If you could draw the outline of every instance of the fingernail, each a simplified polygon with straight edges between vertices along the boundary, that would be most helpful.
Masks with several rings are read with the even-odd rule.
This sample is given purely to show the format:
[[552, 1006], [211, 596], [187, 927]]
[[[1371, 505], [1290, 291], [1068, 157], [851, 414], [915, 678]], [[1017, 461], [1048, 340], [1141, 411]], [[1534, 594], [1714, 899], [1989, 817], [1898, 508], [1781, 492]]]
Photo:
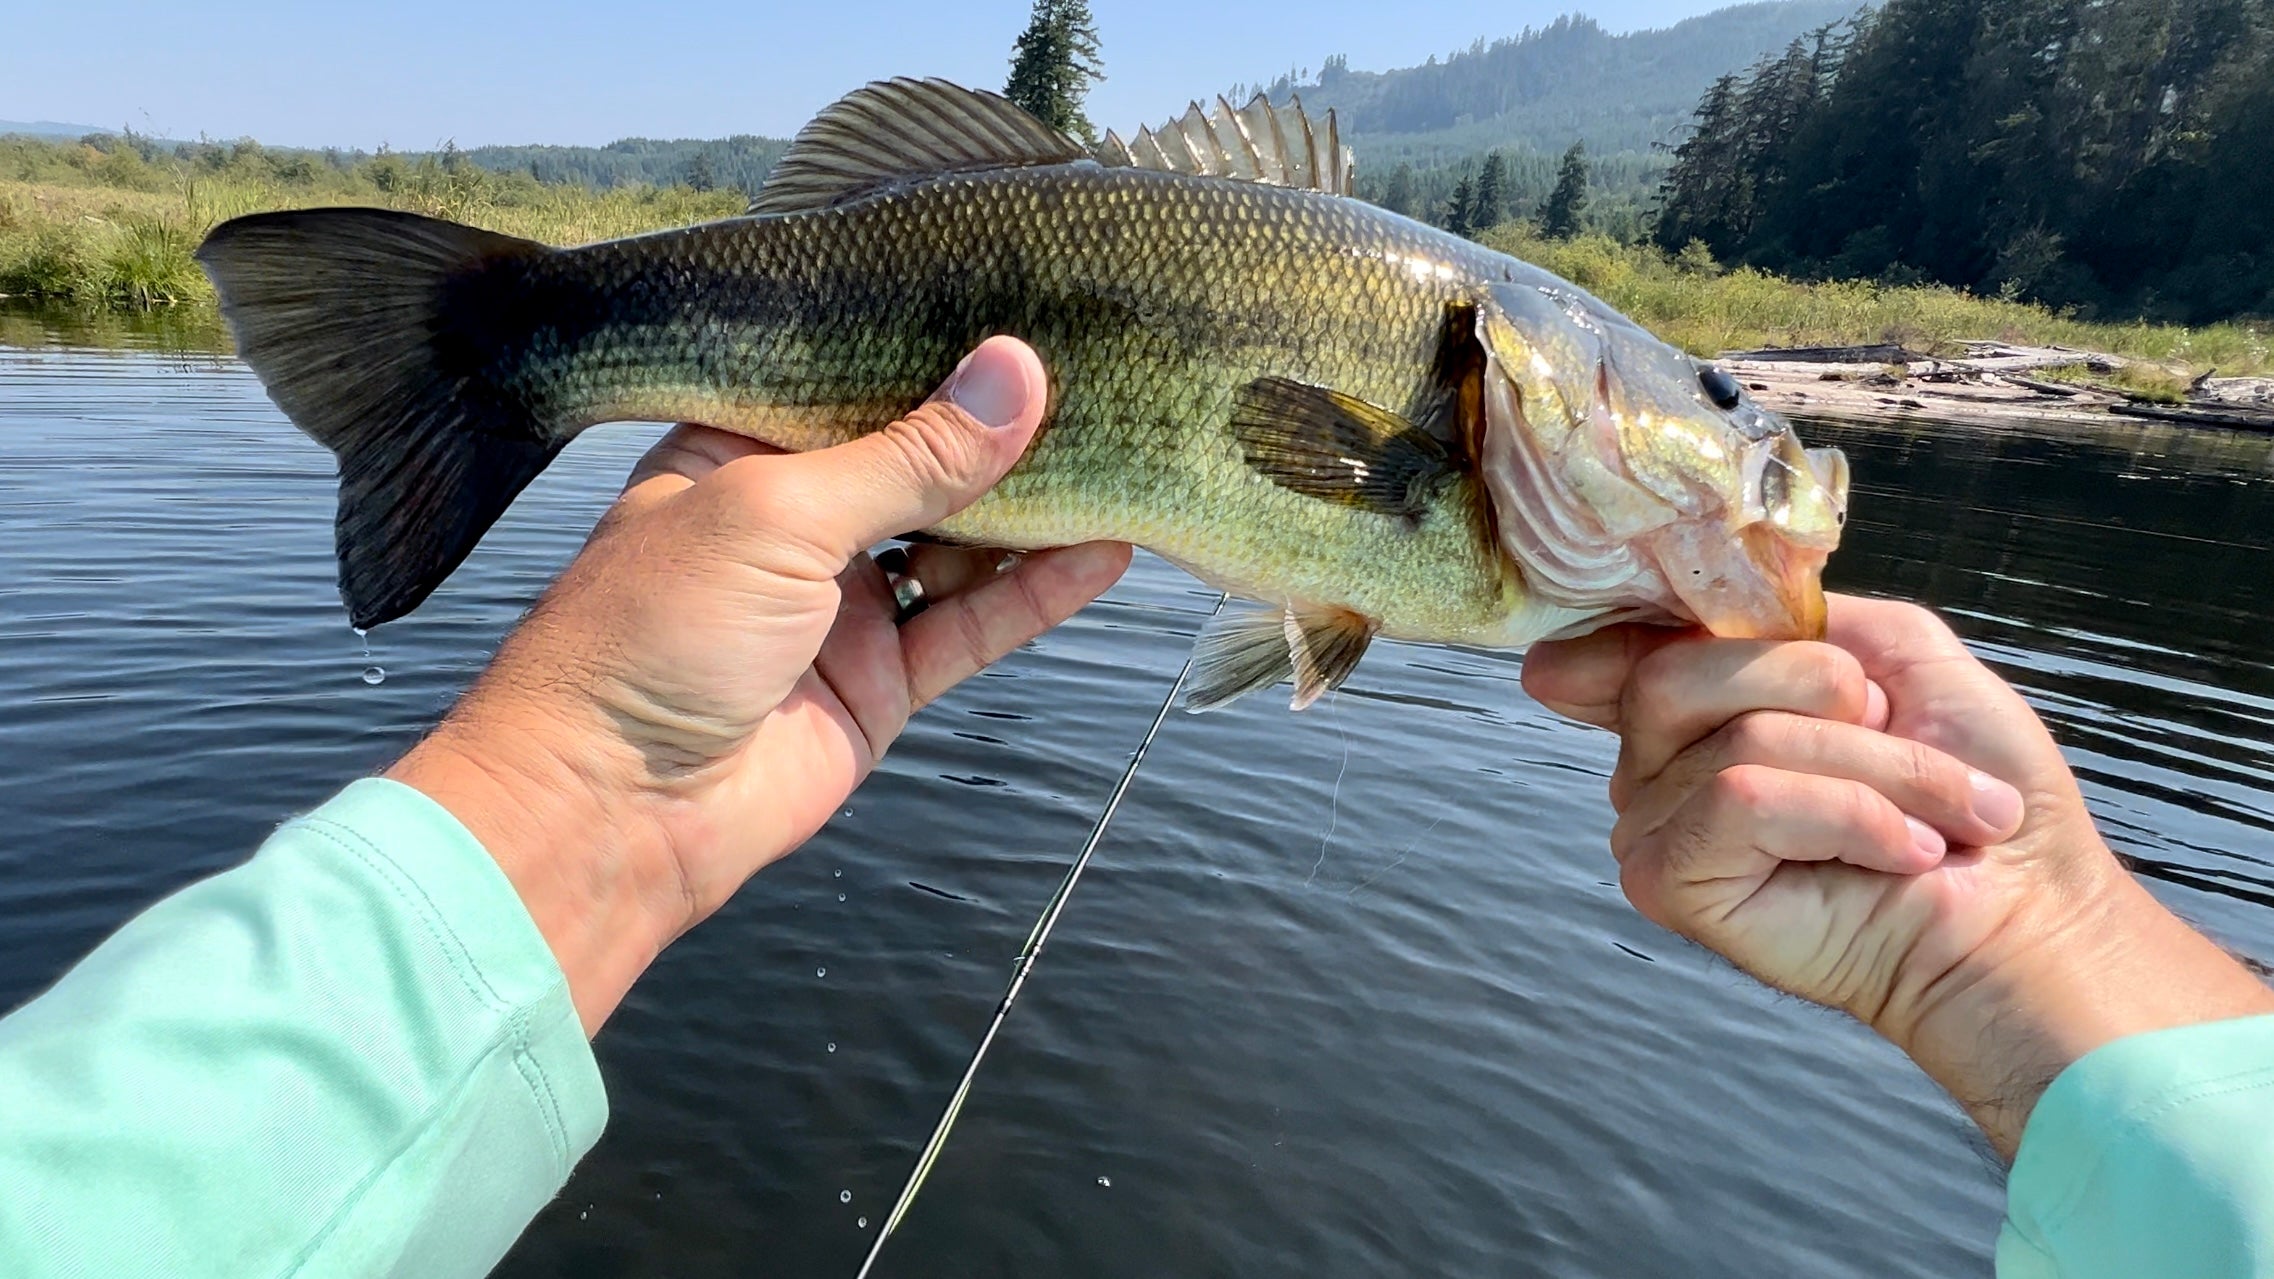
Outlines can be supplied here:
[[1977, 771], [1973, 771], [1968, 775], [1972, 793], [1971, 808], [1977, 819], [1987, 826], [2000, 831], [2010, 831], [2018, 828], [2024, 814], [2024, 801], [2018, 790], [2006, 782]]
[[964, 359], [950, 379], [948, 399], [987, 427], [999, 429], [1012, 425], [1026, 406], [1028, 395], [1025, 376], [1016, 359], [999, 352], [975, 351]]
[[1938, 861], [1945, 856], [1948, 850], [1947, 841], [1939, 832], [1915, 818], [1906, 816], [1905, 820], [1915, 850], [1927, 861]]
[[1874, 730], [1885, 730], [1891, 718], [1891, 708], [1884, 688], [1875, 680], [1867, 680], [1867, 698], [1865, 711], [1864, 726]]

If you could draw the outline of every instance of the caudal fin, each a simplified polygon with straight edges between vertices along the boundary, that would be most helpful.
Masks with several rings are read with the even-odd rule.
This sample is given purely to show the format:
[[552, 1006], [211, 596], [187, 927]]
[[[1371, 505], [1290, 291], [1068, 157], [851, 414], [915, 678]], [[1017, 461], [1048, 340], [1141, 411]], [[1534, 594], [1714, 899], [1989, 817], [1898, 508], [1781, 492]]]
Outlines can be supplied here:
[[538, 243], [387, 209], [335, 208], [266, 213], [234, 219], [214, 229], [195, 256], [213, 280], [239, 352], [292, 422], [337, 455], [340, 485], [336, 537], [341, 592], [355, 627], [371, 627], [409, 612], [452, 572], [521, 490], [562, 447], [522, 403], [495, 384], [498, 354], [524, 335], [509, 332], [525, 265], [554, 251]]

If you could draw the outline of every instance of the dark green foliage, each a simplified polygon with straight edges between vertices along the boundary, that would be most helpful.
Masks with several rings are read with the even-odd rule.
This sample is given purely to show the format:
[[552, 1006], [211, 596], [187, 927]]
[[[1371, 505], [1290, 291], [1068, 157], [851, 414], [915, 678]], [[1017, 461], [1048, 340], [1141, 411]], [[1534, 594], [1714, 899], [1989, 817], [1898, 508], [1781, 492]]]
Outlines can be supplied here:
[[1664, 183], [1655, 239], [1668, 250], [1699, 240], [1720, 259], [1803, 273], [1937, 281], [2062, 306], [2199, 321], [2274, 309], [2274, 0], [1889, 0], [1884, 9], [1812, 35], [1708, 89]]
[[1095, 130], [1082, 110], [1089, 83], [1103, 79], [1096, 29], [1086, 0], [1035, 0], [1029, 25], [1016, 41], [1005, 96], [1038, 118], [1072, 137], [1094, 142]]
[[1480, 172], [1468, 213], [1467, 222], [1472, 229], [1479, 230], [1498, 225], [1503, 218], [1507, 177], [1506, 163], [1503, 154], [1496, 150], [1488, 155]]
[[1417, 210], [1415, 195], [1413, 166], [1409, 163], [1400, 163], [1389, 175], [1378, 197], [1378, 203], [1384, 208], [1404, 216], [1413, 217]]
[[788, 145], [784, 140], [747, 135], [737, 135], [717, 140], [627, 138], [598, 147], [564, 146], [482, 146], [463, 152], [472, 164], [497, 172], [524, 173], [544, 184], [569, 183], [602, 190], [634, 185], [666, 186], [686, 182], [695, 174], [698, 157], [706, 164], [714, 188], [754, 193]]
[[1479, 229], [1471, 219], [1475, 204], [1473, 178], [1465, 165], [1444, 206], [1441, 222], [1445, 229], [1459, 235], [1467, 236]]
[[1588, 201], [1588, 165], [1583, 142], [1574, 142], [1564, 153], [1559, 163], [1556, 184], [1541, 206], [1540, 217], [1542, 233], [1550, 238], [1563, 239], [1578, 233]]
[[1260, 90], [1279, 102], [1296, 93], [1312, 112], [1335, 109], [1363, 164], [1386, 172], [1401, 160], [1434, 169], [1497, 149], [1554, 156], [1573, 139], [1585, 140], [1593, 156], [1650, 155], [1656, 143], [1675, 134], [1713, 78], [1780, 48], [1797, 34], [1852, 13], [1858, 0], [1784, 0], [1737, 5], [1658, 29], [1613, 35], [1586, 17], [1567, 17], [1488, 44], [1484, 39], [1419, 66], [1381, 71], [1353, 70], [1347, 57], [1329, 57], [1314, 80], [1294, 71], [1228, 93], [1236, 104]]

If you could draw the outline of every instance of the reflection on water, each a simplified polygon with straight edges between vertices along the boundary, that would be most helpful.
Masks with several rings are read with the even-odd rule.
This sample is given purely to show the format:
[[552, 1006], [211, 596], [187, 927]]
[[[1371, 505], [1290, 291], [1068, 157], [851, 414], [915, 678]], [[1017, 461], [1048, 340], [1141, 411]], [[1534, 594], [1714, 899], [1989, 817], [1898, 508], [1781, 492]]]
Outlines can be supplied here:
[[[1380, 644], [1345, 693], [1298, 717], [1267, 698], [1168, 723], [1002, 1039], [883, 1274], [1699, 1276], [1984, 1274], [2001, 1191], [1956, 1111], [1893, 1053], [1845, 1022], [1770, 995], [1632, 915], [1609, 881], [1606, 736], [1553, 720], [1523, 698], [1509, 654]], [[170, 349], [165, 355], [0, 349], [0, 813], [0, 1007], [22, 1000], [154, 895], [239, 859], [277, 819], [388, 760], [434, 718], [582, 535], [651, 432], [610, 427], [575, 445], [418, 616], [357, 639], [330, 584], [331, 460], [288, 428], [241, 371], [168, 335], [14, 318], [0, 337]], [[664, 957], [598, 1042], [613, 1108], [608, 1136], [503, 1267], [508, 1276], [851, 1274], [961, 1068], [1031, 923], [1090, 824], [1213, 597], [1145, 559], [1106, 601], [921, 716], [837, 823]], [[2107, 830], [2165, 898], [2249, 955], [2274, 957], [2274, 679], [2263, 638], [2274, 624], [2274, 439], [2153, 427], [1956, 432], [1819, 424], [1854, 459], [1856, 520], [1833, 574], [1844, 586], [1935, 603], [2054, 723]]]

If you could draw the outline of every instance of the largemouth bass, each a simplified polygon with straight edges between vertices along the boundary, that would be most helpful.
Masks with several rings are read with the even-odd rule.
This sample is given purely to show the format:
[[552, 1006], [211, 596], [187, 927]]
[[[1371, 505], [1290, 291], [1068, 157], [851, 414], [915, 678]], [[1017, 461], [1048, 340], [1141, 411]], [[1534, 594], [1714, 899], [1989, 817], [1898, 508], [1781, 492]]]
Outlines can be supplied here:
[[1814, 637], [1824, 625], [1820, 570], [1845, 518], [1846, 465], [1835, 450], [1809, 450], [1722, 372], [1691, 360], [1573, 285], [1520, 261], [1348, 197], [1349, 153], [1295, 104], [1202, 112], [1092, 153], [999, 97], [935, 81], [892, 80], [857, 90], [803, 130], [743, 218], [566, 249], [389, 210], [321, 209], [253, 215], [218, 226], [199, 251], [242, 355], [293, 421], [339, 457], [339, 579], [354, 625], [369, 627], [411, 611], [456, 567], [519, 491], [584, 427], [613, 420], [699, 421], [797, 451], [825, 447], [876, 429], [916, 405], [983, 338], [1007, 332], [1034, 345], [1053, 377], [1053, 408], [1026, 456], [984, 499], [928, 533], [947, 540], [1025, 550], [1107, 538], [1141, 545], [1259, 607], [1232, 612], [1202, 636], [1192, 704], [1210, 706], [1293, 677], [1297, 709], [1344, 682], [1374, 636], [1511, 647], [1628, 618], [1700, 623], [1724, 635]]

